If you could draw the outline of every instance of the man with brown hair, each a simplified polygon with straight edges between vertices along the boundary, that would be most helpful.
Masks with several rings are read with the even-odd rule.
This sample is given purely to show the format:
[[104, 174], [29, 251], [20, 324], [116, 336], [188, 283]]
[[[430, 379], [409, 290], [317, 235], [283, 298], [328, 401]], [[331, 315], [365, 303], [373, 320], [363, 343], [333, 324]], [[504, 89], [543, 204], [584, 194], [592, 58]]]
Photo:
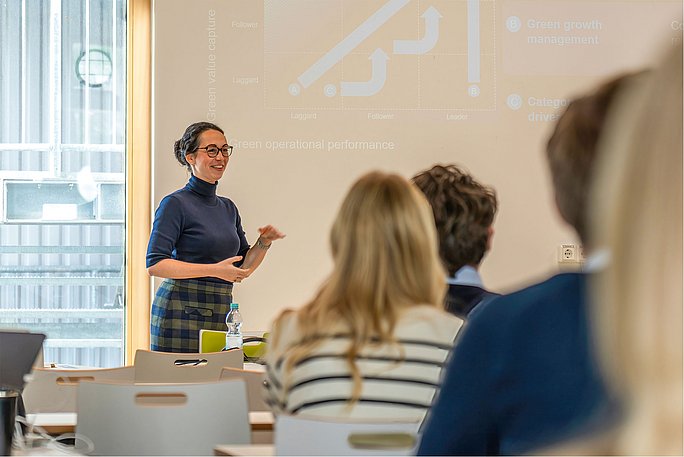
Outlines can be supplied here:
[[439, 238], [439, 250], [442, 261], [449, 275], [447, 280], [449, 287], [444, 308], [464, 320], [475, 307], [499, 295], [488, 291], [484, 287], [478, 270], [485, 253], [490, 249], [493, 232], [492, 226], [497, 209], [496, 191], [477, 182], [471, 175], [454, 165], [437, 165], [428, 170], [421, 172], [412, 178], [413, 182], [425, 195], [431, 205]]
[[551, 136], [547, 142], [546, 153], [553, 186], [556, 205], [563, 220], [575, 230], [587, 253], [592, 249], [588, 233], [587, 208], [590, 185], [600, 133], [611, 101], [618, 90], [629, 78], [637, 78], [637, 75], [627, 75], [613, 79], [598, 87], [594, 93], [572, 101], [558, 121]]
[[[600, 378], [592, 351], [587, 313], [587, 273], [560, 273], [540, 283], [480, 305], [460, 334], [445, 373], [441, 389], [423, 429], [418, 455], [497, 455], [526, 454], [569, 436], [587, 426], [590, 418], [605, 420], [612, 407]], [[588, 191], [599, 138], [608, 110], [616, 93], [632, 79], [622, 77], [604, 84], [593, 92], [570, 103], [556, 125], [547, 145], [547, 153], [557, 205], [562, 218], [573, 227], [587, 248]]]

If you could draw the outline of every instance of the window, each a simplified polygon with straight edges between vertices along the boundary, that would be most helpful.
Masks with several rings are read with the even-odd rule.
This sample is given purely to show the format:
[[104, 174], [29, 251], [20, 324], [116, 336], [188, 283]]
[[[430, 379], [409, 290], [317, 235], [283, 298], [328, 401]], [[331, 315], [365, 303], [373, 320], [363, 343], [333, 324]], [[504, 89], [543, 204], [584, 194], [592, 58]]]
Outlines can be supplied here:
[[109, 367], [122, 365], [124, 356], [125, 147], [126, 83], [126, 0], [66, 0], [58, 1], [0, 0], [0, 213], [0, 327], [21, 328], [47, 333], [44, 361], [68, 365]]

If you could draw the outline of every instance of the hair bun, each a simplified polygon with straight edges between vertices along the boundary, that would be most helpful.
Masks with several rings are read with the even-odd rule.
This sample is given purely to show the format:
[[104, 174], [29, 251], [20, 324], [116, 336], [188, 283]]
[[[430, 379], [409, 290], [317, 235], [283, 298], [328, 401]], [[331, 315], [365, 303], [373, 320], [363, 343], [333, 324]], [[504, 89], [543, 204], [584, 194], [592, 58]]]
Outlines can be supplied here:
[[183, 143], [181, 138], [180, 140], [176, 140], [174, 143], [174, 154], [177, 160], [182, 166], [186, 166], [188, 165], [187, 161], [183, 152]]

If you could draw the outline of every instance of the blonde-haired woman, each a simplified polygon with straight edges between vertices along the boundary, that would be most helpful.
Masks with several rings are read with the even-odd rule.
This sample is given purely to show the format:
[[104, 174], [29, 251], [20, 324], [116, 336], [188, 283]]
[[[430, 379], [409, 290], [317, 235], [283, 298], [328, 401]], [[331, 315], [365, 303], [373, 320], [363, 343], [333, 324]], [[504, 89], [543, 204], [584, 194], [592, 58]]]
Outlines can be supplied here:
[[432, 213], [426, 200], [414, 186], [398, 175], [373, 172], [360, 178], [350, 189], [335, 219], [330, 236], [334, 265], [333, 271], [313, 300], [297, 311], [286, 311], [276, 320], [267, 357], [267, 400], [275, 412], [346, 418], [402, 418], [422, 420], [429, 408], [440, 378], [440, 372], [463, 321], [441, 310], [445, 292], [445, 273], [438, 256], [438, 248]]
[[644, 82], [622, 97], [606, 130], [603, 153], [593, 189], [594, 204], [592, 222], [596, 246], [603, 246], [611, 255], [611, 262], [594, 284], [595, 301], [592, 310], [592, 329], [597, 343], [599, 360], [608, 389], [617, 400], [617, 420], [604, 421], [599, 433], [575, 439], [554, 448], [541, 450], [541, 454], [581, 455], [683, 455], [683, 335], [682, 198], [682, 96], [682, 46], [677, 46], [667, 57], [662, 65]]
[[661, 67], [655, 71], [647, 86], [616, 119], [606, 143], [607, 156], [595, 188], [597, 241], [608, 247], [612, 255], [611, 264], [597, 284], [598, 299], [594, 310], [595, 330], [601, 361], [608, 384], [621, 403], [622, 419], [599, 452], [636, 455], [665, 454], [682, 455], [683, 353], [682, 326], [682, 254], [683, 248], [682, 201], [682, 45], [670, 52]]

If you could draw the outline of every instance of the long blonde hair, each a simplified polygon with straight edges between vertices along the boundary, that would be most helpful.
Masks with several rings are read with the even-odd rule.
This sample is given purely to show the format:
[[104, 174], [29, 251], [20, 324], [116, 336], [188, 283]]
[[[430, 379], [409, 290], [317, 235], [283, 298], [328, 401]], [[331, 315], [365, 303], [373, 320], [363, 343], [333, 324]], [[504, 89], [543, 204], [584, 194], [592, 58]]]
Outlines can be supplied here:
[[316, 347], [322, 340], [316, 336], [326, 335], [341, 327], [350, 337], [350, 344], [345, 354], [354, 381], [353, 398], [358, 398], [362, 382], [354, 358], [368, 342], [395, 343], [394, 329], [401, 310], [415, 304], [428, 304], [438, 307], [443, 306], [446, 273], [439, 259], [436, 232], [430, 207], [425, 198], [414, 186], [400, 175], [372, 171], [356, 181], [347, 194], [335, 219], [330, 236], [334, 269], [313, 300], [297, 312], [301, 343], [287, 353], [285, 368], [289, 370]]
[[683, 357], [682, 324], [682, 228], [682, 47], [679, 46], [635, 93], [622, 104], [611, 122], [593, 191], [596, 201], [592, 215], [596, 246], [606, 246], [612, 254], [611, 265], [597, 279], [593, 310], [593, 328], [599, 352], [599, 359], [609, 388], [622, 402], [624, 417], [608, 444], [610, 454], [682, 454], [682, 361]]

